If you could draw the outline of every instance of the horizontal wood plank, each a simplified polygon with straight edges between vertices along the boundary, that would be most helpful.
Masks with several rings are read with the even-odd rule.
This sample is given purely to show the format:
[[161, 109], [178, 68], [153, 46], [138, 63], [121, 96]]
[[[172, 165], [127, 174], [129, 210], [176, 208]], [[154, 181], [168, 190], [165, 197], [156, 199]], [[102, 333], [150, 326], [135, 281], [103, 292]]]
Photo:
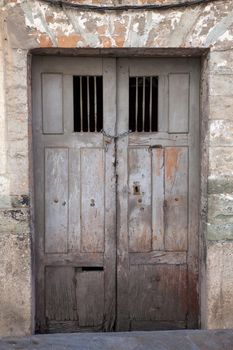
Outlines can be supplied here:
[[104, 257], [103, 253], [82, 253], [74, 254], [70, 253], [68, 254], [46, 254], [42, 259], [42, 263], [45, 265], [52, 265], [50, 266], [56, 265], [80, 267], [87, 266], [94, 266], [99, 267], [104, 266]]
[[172, 265], [174, 264], [178, 265], [182, 264], [186, 264], [187, 260], [186, 253], [184, 252], [176, 252], [156, 251], [151, 251], [153, 252], [145, 253], [130, 253], [130, 264], [133, 265], [143, 265], [164, 264], [168, 264]]
[[174, 330], [185, 329], [186, 327], [186, 322], [184, 321], [173, 321], [175, 320], [169, 321], [153, 321], [147, 320], [143, 321], [132, 320], [131, 323], [131, 331], [141, 331], [170, 330]]
[[148, 146], [153, 147], [164, 146], [162, 147], [169, 146], [180, 146], [187, 145], [189, 142], [189, 136], [186, 134], [171, 134], [164, 132], [160, 132], [158, 133], [133, 133], [129, 135], [129, 147], [138, 146], [138, 147], [143, 146]]

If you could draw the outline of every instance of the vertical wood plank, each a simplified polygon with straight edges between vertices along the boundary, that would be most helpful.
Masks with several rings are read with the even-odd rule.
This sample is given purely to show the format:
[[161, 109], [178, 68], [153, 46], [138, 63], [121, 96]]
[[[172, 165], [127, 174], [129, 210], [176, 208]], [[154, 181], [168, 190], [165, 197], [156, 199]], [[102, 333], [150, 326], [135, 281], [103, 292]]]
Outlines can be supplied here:
[[34, 56], [32, 63], [33, 67], [32, 72], [32, 94], [33, 102], [32, 106], [33, 120], [32, 118], [33, 126], [33, 161], [34, 183], [34, 196], [35, 200], [34, 203], [35, 227], [35, 269], [36, 274], [35, 279], [35, 308], [36, 318], [35, 327], [36, 331], [42, 331], [46, 328], [45, 319], [45, 280], [44, 265], [42, 264], [42, 260], [44, 253], [44, 231], [45, 227], [44, 222], [44, 202], [45, 204], [44, 195], [45, 197], [44, 188], [44, 145], [40, 140], [40, 136], [43, 132], [42, 127], [42, 90], [41, 67], [37, 57]]
[[188, 147], [167, 147], [165, 150], [165, 249], [171, 251], [183, 251], [187, 250], [188, 219]]
[[[105, 151], [105, 240], [104, 263], [105, 267], [104, 274], [104, 283], [105, 287], [104, 302], [104, 307], [105, 321], [103, 329], [106, 331], [112, 331], [115, 325], [116, 313], [116, 188], [117, 184], [116, 175], [116, 146], [113, 139], [110, 143], [108, 142]], [[104, 130], [108, 131], [110, 135], [115, 135], [116, 131], [116, 90], [117, 86], [116, 77], [116, 59], [103, 59], [103, 95], [104, 103], [103, 107], [104, 119]], [[107, 142], [106, 138], [103, 142]]]
[[104, 204], [104, 187], [105, 175], [104, 177], [105, 169], [104, 164], [105, 160], [103, 149], [86, 148], [81, 150], [81, 184], [82, 188], [81, 199], [81, 248], [82, 252], [104, 252], [104, 215], [105, 211]]
[[159, 149], [152, 149], [152, 233], [153, 231], [152, 238], [152, 242], [153, 250], [164, 250], [164, 149], [157, 148]]
[[43, 134], [63, 134], [63, 83], [62, 74], [58, 74], [42, 73], [42, 100], [43, 122]]
[[200, 103], [200, 92], [199, 88], [200, 84], [200, 61], [196, 61], [192, 63], [192, 69], [190, 73], [190, 123], [189, 146], [189, 189], [188, 187], [189, 195], [189, 209], [188, 244], [189, 244], [187, 257], [188, 263], [188, 270], [189, 298], [188, 303], [189, 303], [188, 326], [190, 328], [198, 328], [199, 305], [198, 270], [200, 265], [199, 254], [199, 243], [202, 250], [202, 242], [199, 242], [199, 224], [200, 222], [199, 216], [200, 190], [200, 142], [199, 140], [200, 134], [199, 130], [200, 126], [200, 113], [199, 109]]
[[104, 129], [106, 133], [111, 135], [115, 135], [116, 129], [116, 59], [114, 58], [110, 58], [108, 59], [103, 59], [103, 99], [104, 117], [103, 126], [104, 124]]
[[64, 118], [64, 133], [67, 134], [72, 134], [74, 131], [74, 117], [73, 98], [73, 75], [63, 74], [63, 90]]
[[46, 316], [49, 321], [72, 321], [77, 320], [77, 306], [75, 288], [75, 275], [74, 268], [70, 267], [64, 267], [61, 266], [57, 267], [46, 267], [45, 271], [46, 289], [45, 293], [46, 297]]
[[175, 133], [188, 132], [189, 128], [189, 74], [170, 74], [169, 77], [169, 133]]
[[68, 217], [68, 149], [56, 148], [46, 148], [45, 151], [45, 253], [63, 253], [67, 252], [67, 239]]
[[102, 329], [104, 321], [104, 272], [100, 271], [85, 271], [76, 273], [77, 286], [76, 288], [77, 302], [79, 321], [79, 327], [99, 327]]
[[158, 88], [158, 131], [161, 132], [168, 132], [168, 76], [166, 75], [159, 75]]
[[[126, 136], [117, 140], [117, 163], [117, 205], [117, 263], [117, 291], [118, 295], [117, 300], [118, 301], [117, 308], [117, 321], [116, 330], [129, 330], [130, 321], [129, 306], [129, 266], [128, 243], [128, 165], [128, 137]], [[117, 133], [122, 133], [128, 131], [129, 126], [128, 123], [128, 112], [129, 108], [128, 104], [129, 98], [129, 70], [128, 59], [119, 59], [117, 66], [118, 85], [117, 94], [117, 114], [118, 118], [117, 129]]]
[[70, 148], [69, 151], [69, 225], [68, 248], [69, 251], [80, 251], [81, 226], [81, 218], [80, 207], [81, 197], [80, 199], [81, 192], [80, 183], [81, 179], [80, 168], [80, 150], [78, 149]]
[[129, 149], [129, 212], [128, 216], [129, 220], [129, 248], [131, 252], [143, 252], [151, 250], [151, 222], [152, 224], [151, 212], [151, 151], [147, 148], [137, 148], [133, 149]]

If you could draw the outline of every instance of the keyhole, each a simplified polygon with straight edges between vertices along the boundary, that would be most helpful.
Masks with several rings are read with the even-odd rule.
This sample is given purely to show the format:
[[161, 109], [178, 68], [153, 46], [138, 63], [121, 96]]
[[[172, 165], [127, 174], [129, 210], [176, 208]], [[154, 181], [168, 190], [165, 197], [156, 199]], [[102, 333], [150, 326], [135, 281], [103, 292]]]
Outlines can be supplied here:
[[92, 199], [91, 200], [90, 206], [93, 207], [95, 206], [95, 201], [96, 200]]
[[136, 195], [140, 195], [140, 185], [136, 184], [134, 184], [133, 189], [133, 194]]

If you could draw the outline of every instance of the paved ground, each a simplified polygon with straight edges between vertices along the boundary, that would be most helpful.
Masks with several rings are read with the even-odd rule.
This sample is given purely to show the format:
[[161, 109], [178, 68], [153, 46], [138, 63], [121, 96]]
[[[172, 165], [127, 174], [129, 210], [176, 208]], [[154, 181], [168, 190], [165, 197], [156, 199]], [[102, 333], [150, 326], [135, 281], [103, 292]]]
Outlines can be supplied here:
[[233, 330], [205, 331], [200, 331], [175, 331], [139, 332], [117, 333], [92, 333], [40, 335], [37, 335], [25, 338], [5, 338], [0, 340], [0, 350], [16, 349], [19, 350], [125, 350], [199, 350], [233, 350]]

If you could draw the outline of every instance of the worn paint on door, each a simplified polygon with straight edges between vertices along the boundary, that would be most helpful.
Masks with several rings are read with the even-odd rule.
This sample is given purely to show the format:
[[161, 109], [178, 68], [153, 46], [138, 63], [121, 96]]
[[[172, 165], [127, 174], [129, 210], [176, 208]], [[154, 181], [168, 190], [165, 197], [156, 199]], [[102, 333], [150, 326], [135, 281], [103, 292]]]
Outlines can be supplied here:
[[115, 99], [116, 80], [114, 59], [83, 59], [35, 57], [33, 63], [33, 125], [34, 147], [35, 200], [36, 240], [36, 314], [37, 332], [57, 332], [87, 330], [112, 330], [115, 322], [116, 285], [115, 281], [116, 243], [115, 199], [116, 195], [115, 156], [114, 144], [109, 144], [106, 153], [105, 139], [102, 133], [74, 133], [74, 111], [73, 76], [102, 76], [104, 85], [103, 89], [104, 121], [104, 128], [111, 134], [115, 133], [116, 108]]
[[[158, 109], [157, 132], [135, 132], [117, 141], [117, 170], [118, 178], [117, 207], [117, 242], [118, 248], [117, 283], [117, 330], [144, 330], [194, 328], [198, 326], [198, 213], [199, 189], [199, 61], [194, 59], [138, 59], [118, 59], [117, 119], [118, 133], [123, 133], [128, 130], [129, 94], [128, 84], [130, 77], [136, 77], [136, 86], [142, 77], [158, 77]], [[145, 108], [142, 100], [146, 100], [146, 88], [142, 87], [141, 105]], [[142, 110], [140, 123], [148, 128], [145, 121], [146, 115]], [[137, 101], [137, 113], [140, 106]], [[141, 88], [136, 95], [137, 100]]]
[[[33, 118], [36, 238], [36, 269], [37, 330], [41, 332], [55, 332], [91, 330], [141, 330], [186, 328], [197, 327], [198, 311], [198, 217], [199, 185], [199, 61], [194, 59], [124, 59], [35, 57], [33, 64]], [[84, 76], [103, 77], [103, 132], [90, 132], [87, 125], [87, 132], [74, 132], [74, 107], [73, 76]], [[129, 133], [129, 82], [131, 77], [141, 77], [136, 82], [158, 82], [157, 109], [156, 120], [151, 132], [140, 131]], [[142, 87], [143, 100], [149, 90]], [[142, 124], [148, 116], [142, 111]], [[85, 101], [90, 101], [91, 97], [85, 95]], [[85, 108], [79, 103], [79, 108]]]

